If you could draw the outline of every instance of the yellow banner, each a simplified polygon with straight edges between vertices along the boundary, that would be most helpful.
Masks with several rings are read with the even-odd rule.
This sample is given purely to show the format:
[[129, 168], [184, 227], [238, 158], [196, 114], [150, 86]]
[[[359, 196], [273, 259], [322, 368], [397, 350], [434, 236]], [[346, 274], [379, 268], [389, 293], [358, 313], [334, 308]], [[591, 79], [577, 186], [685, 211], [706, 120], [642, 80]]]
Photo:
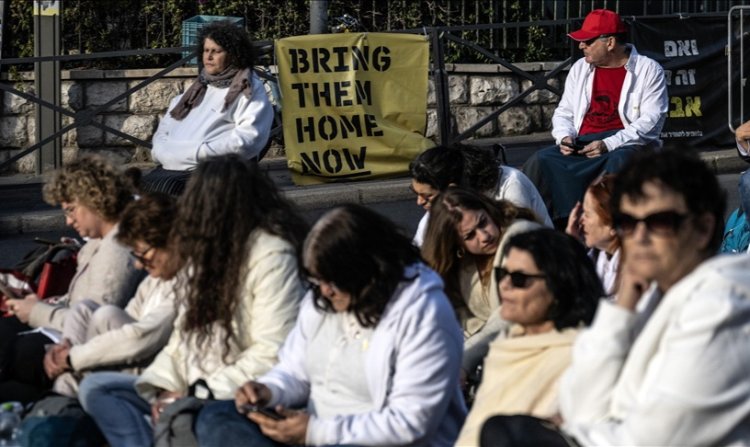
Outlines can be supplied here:
[[276, 54], [282, 98], [282, 115], [285, 147], [293, 180], [299, 185], [400, 175], [407, 172], [409, 163], [418, 153], [435, 144], [425, 137], [429, 45], [426, 37], [417, 35], [381, 33], [344, 33], [338, 34], [299, 36], [276, 41]]

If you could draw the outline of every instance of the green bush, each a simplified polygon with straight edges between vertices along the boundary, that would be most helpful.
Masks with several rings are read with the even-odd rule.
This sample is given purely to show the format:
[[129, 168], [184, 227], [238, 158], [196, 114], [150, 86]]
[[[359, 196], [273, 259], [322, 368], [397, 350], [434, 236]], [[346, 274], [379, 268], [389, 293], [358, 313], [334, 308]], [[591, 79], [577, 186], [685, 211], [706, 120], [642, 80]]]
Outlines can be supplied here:
[[[309, 33], [309, 0], [64, 0], [61, 23], [63, 54], [88, 53], [134, 49], [181, 47], [181, 21], [199, 14], [243, 17], [247, 28], [256, 40], [272, 39]], [[346, 13], [358, 18], [367, 32], [424, 28], [431, 26], [510, 22], [541, 18], [540, 14], [528, 10], [529, 2], [500, 0], [484, 1], [457, 0], [444, 2], [392, 0], [381, 2], [358, 0], [330, 0], [328, 17], [335, 18]], [[461, 37], [476, 43], [511, 61], [524, 61], [552, 56], [558, 33], [539, 27], [531, 27], [516, 33], [497, 30], [469, 31], [460, 33]], [[9, 6], [4, 39], [3, 58], [33, 56], [33, 27], [32, 2], [28, 0], [5, 0]], [[77, 61], [64, 63], [63, 68], [146, 68], [161, 67], [177, 60], [179, 55], [168, 55]], [[446, 52], [447, 62], [486, 62], [486, 58], [465, 47], [451, 44]]]

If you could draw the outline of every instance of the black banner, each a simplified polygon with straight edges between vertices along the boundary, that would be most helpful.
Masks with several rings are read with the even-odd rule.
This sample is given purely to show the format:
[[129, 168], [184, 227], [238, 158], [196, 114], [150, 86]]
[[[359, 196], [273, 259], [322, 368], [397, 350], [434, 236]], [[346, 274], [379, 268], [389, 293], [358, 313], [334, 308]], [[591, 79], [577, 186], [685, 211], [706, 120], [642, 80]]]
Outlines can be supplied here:
[[[728, 127], [727, 78], [727, 59], [725, 53], [727, 42], [727, 17], [672, 17], [666, 18], [639, 18], [630, 24], [630, 37], [638, 52], [656, 60], [664, 67], [669, 92], [669, 113], [661, 136], [666, 145], [685, 145], [697, 147], [734, 145], [734, 138]], [[739, 95], [739, 68], [732, 72], [733, 91]], [[734, 112], [733, 116], [739, 116], [739, 112]]]

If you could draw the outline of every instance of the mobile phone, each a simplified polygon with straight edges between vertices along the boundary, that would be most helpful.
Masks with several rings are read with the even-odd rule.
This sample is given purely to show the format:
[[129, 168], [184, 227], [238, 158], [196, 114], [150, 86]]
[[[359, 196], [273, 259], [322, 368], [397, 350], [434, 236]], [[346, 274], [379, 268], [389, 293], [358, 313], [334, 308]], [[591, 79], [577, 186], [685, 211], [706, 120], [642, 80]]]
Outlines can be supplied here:
[[585, 144], [578, 143], [576, 142], [570, 143], [563, 141], [560, 144], [567, 147], [571, 149], [575, 152], [579, 152], [581, 150], [585, 147]]
[[240, 414], [246, 414], [252, 412], [256, 412], [275, 420], [282, 420], [287, 418], [279, 413], [272, 408], [264, 407], [258, 405], [248, 404], [243, 404], [239, 409]]

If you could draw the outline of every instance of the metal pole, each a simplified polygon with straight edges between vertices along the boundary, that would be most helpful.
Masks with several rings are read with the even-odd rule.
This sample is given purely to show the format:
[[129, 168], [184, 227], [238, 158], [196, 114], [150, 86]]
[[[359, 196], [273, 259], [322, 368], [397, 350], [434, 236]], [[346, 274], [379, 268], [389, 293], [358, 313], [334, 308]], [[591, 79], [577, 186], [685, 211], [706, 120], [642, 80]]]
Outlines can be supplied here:
[[[60, 16], [62, 5], [62, 0], [44, 1], [34, 0], [34, 55], [38, 57], [45, 56], [56, 56], [60, 54]], [[35, 62], [35, 87], [36, 93], [40, 99], [59, 106], [61, 85], [59, 61]], [[59, 131], [61, 126], [61, 117], [58, 111], [37, 104], [35, 116], [36, 122], [36, 141], [41, 141]], [[62, 163], [62, 140], [58, 137], [42, 146], [38, 153], [36, 168], [37, 174], [41, 174], [46, 170], [60, 167]]]
[[328, 33], [328, 0], [310, 0], [310, 34], [323, 34]]
[[430, 29], [433, 58], [432, 65], [434, 86], [435, 88], [437, 108], [437, 123], [440, 141], [441, 144], [448, 144], [451, 137], [450, 103], [447, 73], [445, 69], [443, 43], [442, 39], [440, 35], [441, 31], [437, 28]]

